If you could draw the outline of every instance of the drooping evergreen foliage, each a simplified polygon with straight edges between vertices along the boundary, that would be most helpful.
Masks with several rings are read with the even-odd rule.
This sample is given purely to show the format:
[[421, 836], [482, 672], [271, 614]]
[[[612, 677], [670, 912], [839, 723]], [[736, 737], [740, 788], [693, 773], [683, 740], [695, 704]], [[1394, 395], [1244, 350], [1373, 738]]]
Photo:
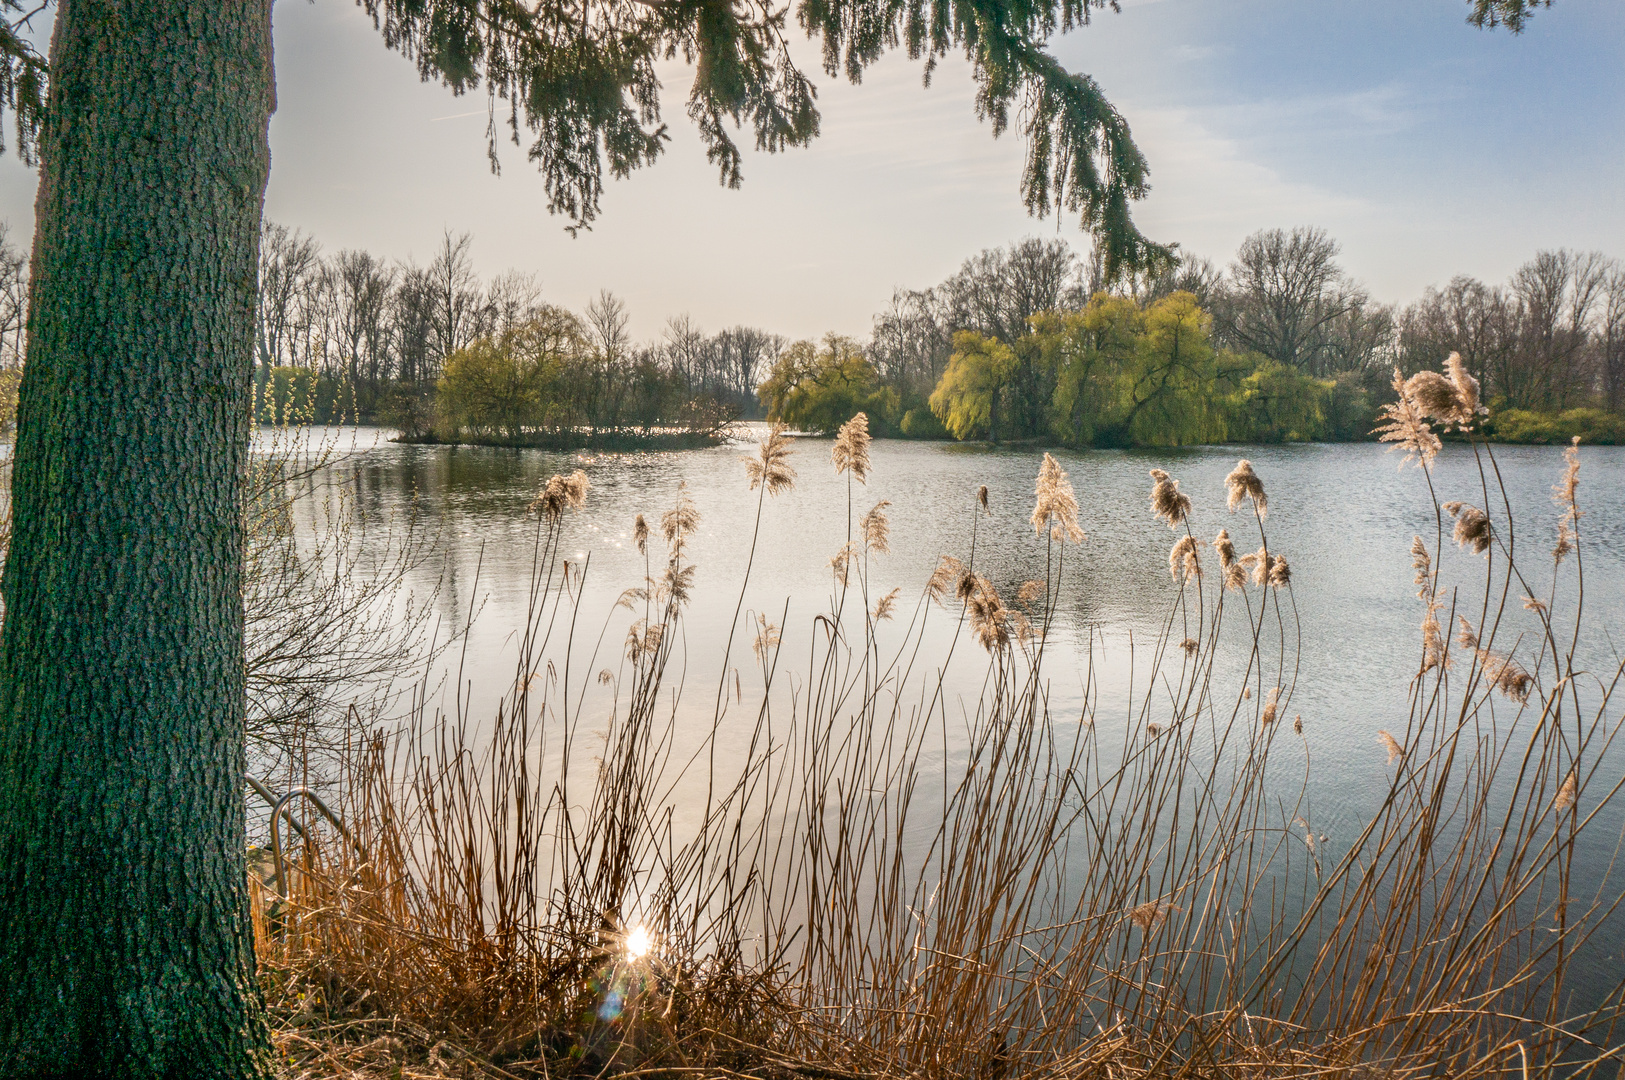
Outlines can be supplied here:
[[[643, 4], [546, 0], [533, 5], [504, 0], [360, 0], [391, 46], [416, 60], [423, 79], [439, 79], [459, 94], [483, 87], [501, 107], [511, 139], [529, 138], [528, 156], [541, 170], [550, 210], [568, 216], [573, 228], [589, 226], [597, 216], [605, 169], [618, 178], [655, 161], [667, 137], [661, 118], [657, 66], [676, 55], [693, 64], [687, 109], [724, 184], [737, 186], [743, 157], [729, 127], [748, 126], [758, 150], [774, 151], [809, 143], [820, 131], [813, 84], [796, 66], [788, 45], [790, 9], [681, 0]], [[1043, 47], [1051, 35], [1087, 24], [1093, 11], [1116, 4], [1111, 0], [913, 3], [895, 4], [864, 0], [806, 0], [795, 9], [802, 30], [821, 40], [824, 71], [859, 81], [865, 69], [894, 47], [926, 62], [928, 76], [938, 60], [957, 50], [970, 62], [977, 85], [976, 108], [999, 135], [1016, 119], [1028, 142], [1020, 194], [1031, 213], [1072, 212], [1100, 243], [1107, 270], [1113, 276], [1168, 264], [1172, 249], [1148, 240], [1133, 223], [1128, 206], [1148, 191], [1148, 167], [1124, 120], [1091, 77], [1065, 71]], [[495, 128], [489, 154], [497, 162]]]

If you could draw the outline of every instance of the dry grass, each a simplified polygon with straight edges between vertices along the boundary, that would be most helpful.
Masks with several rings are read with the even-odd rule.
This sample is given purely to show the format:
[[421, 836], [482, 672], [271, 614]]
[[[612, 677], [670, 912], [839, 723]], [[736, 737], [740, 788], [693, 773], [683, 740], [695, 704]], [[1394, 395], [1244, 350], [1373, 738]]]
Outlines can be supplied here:
[[[1041, 1078], [1580, 1075], [1612, 1064], [1621, 994], [1567, 983], [1620, 890], [1575, 893], [1572, 866], [1582, 837], [1619, 793], [1602, 764], [1620, 723], [1608, 720], [1614, 677], [1588, 683], [1550, 627], [1557, 589], [1541, 603], [1542, 641], [1496, 645], [1499, 608], [1483, 611], [1472, 645], [1456, 649], [1437, 631], [1443, 561], [1461, 557], [1504, 595], [1532, 592], [1492, 528], [1483, 559], [1451, 549], [1436, 497], [1436, 542], [1413, 553], [1430, 623], [1414, 645], [1410, 714], [1373, 735], [1373, 769], [1390, 766], [1382, 804], [1354, 836], [1319, 837], [1304, 795], [1310, 749], [1301, 715], [1285, 725], [1296, 687], [1297, 623], [1289, 575], [1272, 573], [1262, 481], [1244, 461], [1227, 481], [1228, 505], [1250, 504], [1251, 585], [1226, 532], [1213, 544], [1226, 574], [1182, 576], [1131, 724], [1107, 738], [1092, 695], [1082, 718], [1050, 715], [1043, 658], [1068, 540], [1081, 532], [1066, 475], [1046, 457], [1032, 520], [1051, 532], [1018, 608], [1006, 607], [969, 552], [943, 559], [912, 610], [897, 609], [883, 641], [868, 594], [871, 547], [850, 531], [842, 581], [793, 656], [767, 616], [744, 615], [759, 678], [718, 687], [712, 728], [699, 739], [673, 722], [671, 660], [686, 599], [684, 541], [701, 524], [685, 492], [664, 519], [668, 565], [630, 595], [637, 644], [608, 678], [614, 706], [608, 724], [583, 719], [589, 681], [574, 620], [581, 576], [559, 582], [564, 512], [539, 516], [533, 601], [511, 689], [482, 737], [469, 716], [426, 717], [396, 740], [374, 739], [353, 756], [342, 789], [365, 859], [347, 844], [307, 844], [286, 915], [260, 925], [260, 963], [289, 1075], [602, 1077]], [[981, 698], [950, 705], [942, 673], [970, 653], [987, 664]], [[929, 669], [919, 658], [928, 620], [957, 597], [959, 634]], [[1241, 629], [1250, 643], [1239, 684], [1220, 678], [1218, 662]], [[838, 467], [874, 480], [854, 427]], [[1523, 698], [1505, 695], [1508, 663], [1530, 680]], [[1589, 1012], [1575, 1015], [1574, 989], [1589, 991]]]

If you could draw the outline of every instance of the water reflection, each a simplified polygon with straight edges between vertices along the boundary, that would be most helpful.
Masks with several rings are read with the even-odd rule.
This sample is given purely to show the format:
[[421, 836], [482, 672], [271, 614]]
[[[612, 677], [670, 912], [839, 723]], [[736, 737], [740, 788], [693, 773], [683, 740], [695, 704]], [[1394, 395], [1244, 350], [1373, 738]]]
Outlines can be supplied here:
[[[414, 509], [440, 519], [440, 558], [424, 566], [418, 588], [438, 591], [444, 625], [460, 627], [477, 611], [457, 662], [473, 716], [492, 707], [513, 676], [516, 629], [523, 625], [538, 522], [524, 510], [550, 474], [584, 468], [594, 485], [586, 508], [570, 518], [561, 554], [587, 573], [579, 626], [590, 628], [593, 672], [615, 658], [625, 630], [611, 610], [622, 589], [641, 584], [648, 566], [630, 537], [636, 513], [656, 520], [685, 481], [702, 519], [687, 556], [697, 568], [695, 596], [685, 618], [687, 681], [696, 688], [752, 679], [749, 644], [757, 612], [784, 628], [786, 657], [805, 649], [811, 615], [832, 603], [831, 563], [859, 517], [882, 498], [891, 501], [892, 554], [872, 561], [871, 599], [899, 586], [905, 624], [941, 553], [969, 558], [974, 528], [977, 566], [1006, 597], [1044, 570], [1045, 544], [1028, 522], [1041, 450], [876, 441], [867, 485], [835, 474], [827, 438], [796, 441], [796, 489], [763, 504], [760, 548], [741, 606], [740, 588], [757, 502], [739, 458], [750, 445], [655, 454], [576, 454], [500, 448], [398, 446], [365, 432], [344, 441], [354, 451], [307, 483], [344, 487], [362, 523], [383, 541], [389, 522]], [[1150, 468], [1166, 468], [1193, 500], [1192, 528], [1204, 541], [1228, 527], [1243, 552], [1259, 544], [1257, 524], [1225, 509], [1223, 479], [1243, 453], [1251, 459], [1269, 494], [1268, 540], [1293, 563], [1288, 639], [1303, 642], [1290, 713], [1300, 715], [1312, 753], [1310, 791], [1322, 827], [1363, 815], [1388, 784], [1377, 730], [1403, 723], [1423, 611], [1412, 584], [1409, 548], [1414, 534], [1433, 541], [1439, 529], [1422, 475], [1377, 445], [1056, 452], [1077, 490], [1087, 540], [1065, 552], [1057, 622], [1046, 650], [1052, 716], [1076, 718], [1082, 712], [1090, 656], [1100, 724], [1131, 723], [1132, 657], [1152, 646], [1179, 595], [1166, 565], [1174, 535], [1149, 512]], [[1434, 479], [1440, 499], [1461, 498], [1504, 516], [1498, 474], [1515, 521], [1511, 532], [1531, 588], [1544, 597], [1558, 513], [1549, 496], [1564, 467], [1557, 448], [1497, 447], [1493, 463], [1453, 444], [1440, 455]], [[1582, 534], [1587, 620], [1580, 639], [1581, 661], [1594, 670], [1613, 669], [1625, 598], [1625, 447], [1582, 449]], [[1484, 559], [1448, 549], [1443, 574], [1458, 609], [1477, 613], [1485, 595]], [[973, 694], [985, 667], [979, 653], [960, 649], [951, 676], [958, 690]], [[1536, 624], [1514, 601], [1501, 640], [1511, 642]], [[737, 605], [743, 609], [727, 673], [720, 663]], [[683, 707], [708, 722], [712, 695], [695, 693]], [[945, 648], [954, 619], [939, 618], [927, 640]], [[975, 493], [989, 487], [991, 516], [977, 517]]]

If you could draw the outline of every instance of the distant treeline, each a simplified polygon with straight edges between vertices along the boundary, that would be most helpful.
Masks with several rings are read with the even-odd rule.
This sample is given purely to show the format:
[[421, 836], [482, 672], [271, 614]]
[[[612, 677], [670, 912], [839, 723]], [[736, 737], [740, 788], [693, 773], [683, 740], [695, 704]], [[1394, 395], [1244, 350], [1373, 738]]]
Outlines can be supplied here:
[[514, 270], [483, 282], [472, 267], [470, 236], [446, 234], [428, 266], [388, 262], [364, 251], [344, 250], [325, 257], [315, 239], [268, 222], [262, 235], [255, 405], [263, 423], [303, 418], [320, 422], [346, 417], [397, 425], [408, 438], [525, 443], [565, 440], [602, 441], [621, 435], [648, 439], [709, 435], [734, 418], [761, 414], [754, 388], [785, 342], [761, 329], [741, 326], [706, 335], [685, 316], [671, 318], [658, 342], [639, 345], [628, 340], [625, 304], [605, 291], [579, 315], [544, 302], [536, 277]]
[[[537, 278], [514, 270], [485, 281], [472, 268], [470, 236], [446, 234], [429, 265], [388, 262], [362, 250], [324, 255], [316, 240], [268, 222], [262, 235], [254, 407], [260, 422], [359, 420], [393, 425], [409, 439], [544, 444], [675, 443], [714, 438], [733, 419], [770, 416], [806, 430], [831, 431], [856, 411], [867, 412], [877, 433], [897, 437], [1056, 441], [1073, 445], [1172, 445], [1228, 441], [1368, 439], [1379, 407], [1392, 399], [1391, 375], [1438, 367], [1454, 351], [1483, 385], [1489, 435], [1512, 441], [1625, 442], [1625, 268], [1598, 253], [1541, 251], [1501, 286], [1459, 276], [1403, 308], [1377, 302], [1338, 265], [1338, 245], [1320, 229], [1265, 230], [1248, 237], [1225, 269], [1189, 255], [1161, 275], [1108, 283], [1097, 259], [1081, 258], [1062, 240], [1034, 238], [979, 253], [931, 289], [896, 291], [866, 339], [837, 335], [799, 343], [748, 325], [705, 334], [685, 314], [670, 318], [654, 342], [631, 342], [625, 305], [606, 290], [578, 314], [545, 302]], [[0, 226], [0, 424], [9, 425], [25, 343], [28, 263]]]
[[1338, 246], [1323, 231], [1309, 228], [1255, 232], [1222, 273], [1206, 260], [1187, 257], [1163, 275], [1113, 284], [1102, 280], [1099, 263], [1082, 260], [1061, 240], [1031, 239], [978, 255], [933, 289], [897, 292], [866, 343], [838, 336], [790, 347], [759, 391], [771, 414], [799, 427], [827, 430], [857, 407], [866, 410], [891, 434], [1004, 440], [1045, 439], [1076, 445], [1172, 445], [1222, 441], [1343, 440], [1368, 438], [1379, 406], [1393, 399], [1392, 373], [1439, 367], [1450, 352], [1459, 352], [1483, 385], [1492, 436], [1519, 441], [1558, 441], [1578, 433], [1591, 441], [1625, 442], [1625, 269], [1601, 255], [1543, 251], [1498, 288], [1461, 276], [1403, 309], [1375, 302], [1337, 263]]

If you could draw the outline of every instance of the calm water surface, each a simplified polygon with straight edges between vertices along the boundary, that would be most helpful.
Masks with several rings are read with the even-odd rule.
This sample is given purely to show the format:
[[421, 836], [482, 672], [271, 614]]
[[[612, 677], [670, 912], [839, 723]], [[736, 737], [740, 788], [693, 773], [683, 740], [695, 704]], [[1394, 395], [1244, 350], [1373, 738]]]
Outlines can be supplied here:
[[[1195, 532], [1205, 539], [1226, 526], [1244, 551], [1259, 545], [1252, 516], [1226, 512], [1222, 479], [1241, 455], [1251, 459], [1269, 494], [1269, 547], [1289, 558], [1302, 642], [1298, 680], [1286, 714], [1303, 716], [1312, 800], [1324, 830], [1357, 815], [1386, 787], [1388, 774], [1376, 732], [1405, 726], [1408, 678], [1416, 669], [1422, 603], [1415, 597], [1409, 550], [1414, 534], [1433, 540], [1436, 525], [1423, 475], [1377, 445], [1349, 445], [1056, 452], [1077, 490], [1087, 540], [1066, 555], [1060, 606], [1046, 656], [1052, 717], [1077, 718], [1092, 652], [1101, 729], [1129, 724], [1130, 683], [1178, 597], [1166, 565], [1173, 534], [1148, 511], [1149, 468], [1167, 468], [1192, 498]], [[562, 555], [588, 569], [571, 678], [585, 687], [600, 668], [617, 668], [629, 614], [611, 609], [621, 590], [641, 583], [645, 567], [630, 536], [636, 513], [655, 523], [685, 482], [702, 518], [688, 557], [697, 567], [695, 596], [685, 619], [686, 692], [678, 716], [707, 723], [751, 544], [756, 502], [739, 459], [752, 444], [656, 454], [575, 454], [491, 448], [399, 446], [366, 429], [340, 436], [348, 455], [310, 481], [311, 492], [343, 493], [379, 547], [414, 505], [440, 521], [437, 556], [413, 584], [422, 593], [435, 589], [443, 626], [460, 626], [474, 613], [466, 651], [456, 656], [474, 717], [490, 712], [514, 675], [517, 630], [524, 624], [537, 525], [524, 509], [549, 475], [582, 467], [594, 484], [585, 509], [568, 517]], [[852, 486], [853, 519], [881, 499], [891, 501], [892, 553], [872, 562], [871, 598], [900, 586], [901, 622], [907, 621], [940, 554], [969, 557], [976, 488], [988, 485], [993, 514], [977, 523], [977, 564], [1008, 598], [1028, 578], [1042, 576], [1045, 547], [1028, 522], [1040, 451], [877, 440], [868, 484]], [[785, 656], [805, 655], [811, 617], [831, 604], [830, 559], [848, 538], [848, 482], [831, 467], [829, 439], [797, 439], [795, 490], [767, 501], [730, 666], [761, 685], [750, 654], [750, 611], [785, 625]], [[1625, 447], [1581, 449], [1585, 614], [1579, 649], [1588, 667], [1612, 673], [1625, 624]], [[1550, 549], [1558, 515], [1550, 496], [1564, 464], [1556, 448], [1502, 446], [1493, 451], [1515, 522], [1512, 536], [1528, 582], [1543, 597], [1551, 581]], [[1433, 475], [1440, 499], [1485, 503], [1480, 463], [1468, 446], [1446, 446]], [[1484, 590], [1484, 559], [1448, 548], [1443, 581], [1458, 586], [1457, 606], [1476, 618]], [[986, 669], [985, 655], [960, 643], [950, 670], [950, 687], [972, 698]], [[936, 612], [925, 652], [945, 656], [954, 613]], [[1510, 643], [1534, 625], [1513, 599], [1499, 643]], [[1560, 579], [1558, 611], [1574, 588], [1571, 562]], [[1517, 651], [1532, 661], [1532, 636]]]

